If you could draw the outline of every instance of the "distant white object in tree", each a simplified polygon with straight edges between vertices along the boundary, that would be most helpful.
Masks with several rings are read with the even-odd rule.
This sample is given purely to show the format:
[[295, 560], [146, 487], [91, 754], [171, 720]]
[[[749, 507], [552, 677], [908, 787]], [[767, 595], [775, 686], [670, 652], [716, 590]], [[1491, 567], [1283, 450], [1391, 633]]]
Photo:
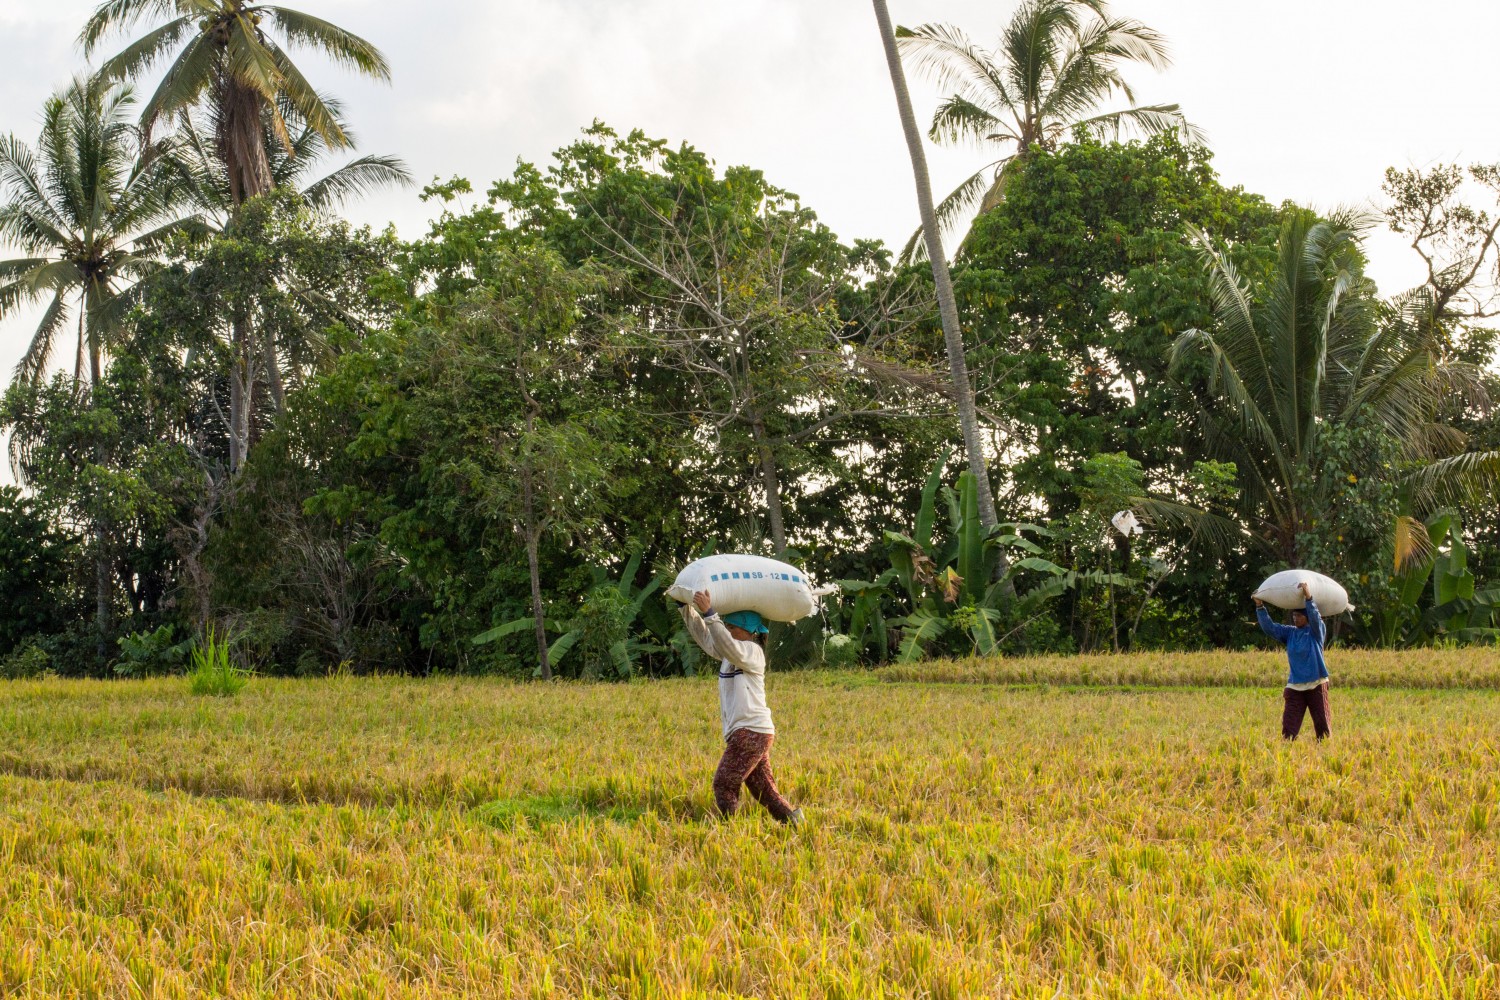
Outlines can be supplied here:
[[1306, 570], [1294, 569], [1276, 573], [1265, 580], [1252, 596], [1274, 607], [1291, 610], [1304, 608], [1304, 600], [1298, 585], [1303, 582], [1308, 583], [1310, 595], [1323, 616], [1332, 616], [1355, 608], [1349, 601], [1346, 590], [1334, 580], [1324, 575]]
[[804, 571], [792, 565], [765, 557], [745, 554], [721, 554], [696, 560], [683, 569], [667, 592], [668, 596], [684, 604], [691, 602], [694, 592], [708, 590], [715, 610], [722, 614], [745, 610], [755, 611], [768, 621], [793, 622], [816, 613], [822, 597], [838, 592], [837, 585], [815, 587]]
[[1113, 526], [1124, 536], [1128, 538], [1133, 535], [1137, 536], [1143, 534], [1143, 529], [1132, 511], [1128, 510], [1123, 510], [1114, 514], [1110, 520]]

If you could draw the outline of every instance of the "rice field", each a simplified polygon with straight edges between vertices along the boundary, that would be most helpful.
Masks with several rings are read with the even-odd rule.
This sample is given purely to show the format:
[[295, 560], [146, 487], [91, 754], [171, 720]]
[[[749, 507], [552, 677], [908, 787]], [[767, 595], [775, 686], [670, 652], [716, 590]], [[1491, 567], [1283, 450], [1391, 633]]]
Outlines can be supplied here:
[[439, 679], [255, 680], [234, 700], [192, 697], [182, 679], [113, 683], [49, 680], [0, 684], [0, 996], [9, 997], [1464, 997], [1500, 996], [1500, 874], [1497, 870], [1500, 651], [1333, 654], [1333, 741], [1281, 743], [1278, 657], [1261, 653], [939, 664], [852, 674], [772, 673], [767, 689], [780, 732], [774, 756], [782, 788], [810, 817], [801, 831], [778, 828], [754, 808], [729, 822], [714, 817], [708, 783], [720, 745], [712, 680], [550, 686]]

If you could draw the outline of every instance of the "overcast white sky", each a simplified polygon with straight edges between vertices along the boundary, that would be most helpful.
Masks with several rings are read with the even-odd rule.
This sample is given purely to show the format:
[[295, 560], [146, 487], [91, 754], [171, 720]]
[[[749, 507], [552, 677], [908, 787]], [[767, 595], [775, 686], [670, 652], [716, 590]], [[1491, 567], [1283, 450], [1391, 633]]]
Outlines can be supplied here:
[[[744, 163], [763, 169], [773, 182], [799, 193], [842, 238], [877, 237], [899, 246], [915, 226], [911, 176], [871, 7], [857, 0], [286, 0], [365, 36], [384, 50], [394, 71], [392, 86], [374, 85], [308, 59], [313, 84], [342, 97], [365, 151], [400, 154], [420, 180], [465, 175], [481, 190], [521, 158], [543, 160], [593, 119], [702, 147], [722, 165]], [[1130, 77], [1142, 102], [1177, 101], [1208, 135], [1222, 179], [1268, 196], [1322, 207], [1375, 201], [1385, 166], [1500, 160], [1493, 73], [1500, 7], [1492, 0], [1263, 0], [1251, 5], [1198, 0], [1114, 0], [1115, 12], [1140, 19], [1167, 35], [1176, 64], [1163, 74], [1135, 70]], [[34, 142], [41, 102], [84, 65], [75, 37], [97, 0], [0, 0], [0, 130]], [[950, 22], [988, 45], [1015, 7], [1015, 0], [889, 0], [896, 23]], [[347, 213], [378, 226], [394, 221], [403, 236], [421, 235], [429, 211], [412, 190], [375, 195]], [[1387, 294], [1419, 282], [1417, 258], [1391, 233], [1371, 242], [1372, 273]], [[928, 149], [936, 188], [943, 194], [982, 162], [973, 150]], [[29, 322], [0, 323], [0, 378], [8, 377], [30, 334]], [[929, 116], [939, 94], [913, 78], [919, 120]]]

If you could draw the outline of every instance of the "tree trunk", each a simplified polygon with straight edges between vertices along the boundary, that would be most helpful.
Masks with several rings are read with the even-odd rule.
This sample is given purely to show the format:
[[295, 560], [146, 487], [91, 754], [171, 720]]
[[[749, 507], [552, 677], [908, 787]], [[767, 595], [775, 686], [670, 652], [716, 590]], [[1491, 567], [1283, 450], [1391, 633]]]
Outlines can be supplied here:
[[529, 571], [534, 624], [541, 678], [545, 681], [553, 678], [546, 635], [539, 569], [539, 544], [540, 532], [535, 512], [532, 471], [528, 463], [522, 466], [521, 479], [525, 517], [525, 539]]
[[233, 319], [232, 342], [232, 365], [230, 385], [230, 466], [232, 475], [238, 475], [242, 469], [248, 454], [250, 426], [250, 413], [253, 401], [252, 334], [248, 317], [239, 314]]
[[227, 169], [232, 202], [236, 209], [251, 198], [266, 194], [273, 189], [274, 181], [264, 143], [262, 116], [264, 98], [258, 93], [231, 80], [226, 81], [219, 94], [220, 112], [220, 127], [218, 137], [219, 153]]
[[776, 553], [779, 557], [787, 547], [784, 527], [779, 476], [774, 454], [763, 422], [757, 417], [752, 420], [752, 428], [760, 463], [763, 486], [765, 491], [768, 522]]
[[[93, 525], [96, 548], [95, 558], [96, 618], [96, 659], [101, 670], [109, 660], [108, 642], [110, 623], [111, 571], [107, 549], [107, 536], [103, 518], [96, 517]], [[102, 357], [98, 339], [91, 326], [87, 337], [92, 400], [95, 406], [99, 406], [99, 394], [102, 375]], [[95, 462], [101, 469], [105, 463], [106, 455], [103, 440], [95, 440]], [[86, 298], [81, 309], [87, 313], [90, 304]]]
[[83, 377], [86, 355], [86, 347], [85, 316], [87, 311], [86, 304], [80, 307], [79, 323], [75, 367], [75, 382], [80, 381]]
[[[976, 480], [981, 523], [988, 531], [997, 525], [998, 517], [989, 479], [967, 367], [956, 301], [935, 215], [926, 160], [885, 0], [872, 0], [883, 43], [912, 165], [925, 244], [932, 269], [950, 368], [950, 376], [971, 472]], [[1001, 571], [1006, 560], [1001, 552]]]
[[267, 384], [271, 397], [274, 413], [278, 416], [285, 412], [285, 388], [279, 366], [275, 339], [269, 328], [262, 328], [261, 343], [267, 376]]

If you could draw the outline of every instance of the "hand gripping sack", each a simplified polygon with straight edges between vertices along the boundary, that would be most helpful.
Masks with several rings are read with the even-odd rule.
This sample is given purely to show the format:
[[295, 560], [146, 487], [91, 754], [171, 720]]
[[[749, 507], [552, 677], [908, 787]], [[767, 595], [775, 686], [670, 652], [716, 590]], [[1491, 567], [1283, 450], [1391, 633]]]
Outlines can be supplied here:
[[797, 567], [769, 558], [744, 554], [712, 555], [692, 562], [680, 572], [667, 594], [681, 603], [691, 603], [694, 592], [706, 590], [710, 592], [714, 610], [722, 615], [744, 610], [755, 611], [768, 621], [793, 622], [817, 612], [822, 597], [837, 591], [837, 586], [814, 588], [810, 579]]
[[1346, 590], [1339, 584], [1327, 576], [1306, 570], [1288, 570], [1277, 573], [1266, 579], [1252, 595], [1270, 605], [1284, 609], [1301, 609], [1304, 605], [1304, 600], [1298, 588], [1299, 583], [1308, 582], [1310, 595], [1323, 616], [1333, 616], [1354, 608], [1349, 602]]

